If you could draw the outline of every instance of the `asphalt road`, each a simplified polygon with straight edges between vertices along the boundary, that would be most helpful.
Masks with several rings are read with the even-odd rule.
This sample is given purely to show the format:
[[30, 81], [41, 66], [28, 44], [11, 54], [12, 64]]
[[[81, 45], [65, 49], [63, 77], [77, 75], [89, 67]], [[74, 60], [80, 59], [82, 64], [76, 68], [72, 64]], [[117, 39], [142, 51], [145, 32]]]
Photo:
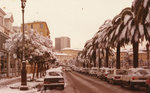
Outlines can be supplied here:
[[103, 81], [100, 80], [95, 77], [90, 76], [81, 74], [76, 72], [72, 72], [74, 71], [70, 72], [65, 72], [64, 76], [65, 78], [66, 85], [64, 90], [48, 90], [44, 92], [47, 93], [145, 93], [145, 88], [138, 88], [134, 90], [130, 90], [126, 87], [127, 88], [122, 88], [118, 85], [116, 85], [108, 84], [107, 82]]

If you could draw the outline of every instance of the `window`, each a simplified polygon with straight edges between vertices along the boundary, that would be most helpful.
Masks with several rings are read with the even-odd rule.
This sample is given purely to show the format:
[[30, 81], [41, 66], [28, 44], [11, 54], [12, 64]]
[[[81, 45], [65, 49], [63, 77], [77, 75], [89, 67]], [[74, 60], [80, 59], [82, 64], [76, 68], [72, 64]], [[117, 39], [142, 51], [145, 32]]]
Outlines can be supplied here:
[[2, 48], [5, 49], [5, 44], [4, 42]]
[[40, 28], [43, 28], [43, 24], [40, 24]]
[[61, 76], [56, 72], [49, 72], [49, 75], [52, 76]]
[[3, 25], [3, 18], [4, 17], [0, 16], [0, 25]]
[[33, 24], [31, 24], [31, 29], [33, 29]]

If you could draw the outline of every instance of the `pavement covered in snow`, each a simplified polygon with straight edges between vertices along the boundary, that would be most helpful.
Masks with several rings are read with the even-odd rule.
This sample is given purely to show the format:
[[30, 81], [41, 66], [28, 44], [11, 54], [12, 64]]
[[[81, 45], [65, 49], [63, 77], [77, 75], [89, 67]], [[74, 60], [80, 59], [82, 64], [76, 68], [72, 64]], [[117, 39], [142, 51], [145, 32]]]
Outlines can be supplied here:
[[[25, 91], [21, 91], [19, 88], [21, 85], [20, 78], [22, 77], [17, 77], [9, 79], [4, 79], [0, 80], [0, 86], [3, 86], [1, 87], [0, 88], [0, 93], [39, 93], [41, 92], [37, 90], [41, 88], [38, 87], [42, 87], [43, 81], [44, 81], [44, 77], [42, 78], [36, 79], [36, 81], [31, 82], [27, 82], [27, 86], [29, 87], [29, 90]], [[54, 71], [62, 71], [62, 69], [60, 66], [59, 68], [51, 69], [47, 70], [49, 71], [51, 70]], [[29, 74], [28, 76], [30, 76]]]

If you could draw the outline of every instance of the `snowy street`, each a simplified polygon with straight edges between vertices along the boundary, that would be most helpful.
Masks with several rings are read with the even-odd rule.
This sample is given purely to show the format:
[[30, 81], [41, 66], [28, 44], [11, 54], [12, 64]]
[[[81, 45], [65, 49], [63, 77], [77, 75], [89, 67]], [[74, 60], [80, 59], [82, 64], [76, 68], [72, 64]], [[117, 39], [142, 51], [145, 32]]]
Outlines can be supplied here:
[[78, 74], [80, 73], [75, 72], [71, 71], [73, 72], [65, 72], [66, 82], [67, 83], [65, 89], [63, 90], [47, 90], [46, 93], [145, 93], [145, 88], [135, 89], [137, 90], [132, 90], [132, 91], [127, 88], [122, 88], [118, 85], [113, 85], [106, 83], [108, 82], [102, 81], [100, 80], [95, 77], [90, 76], [86, 75]]
[[0, 93], [150, 93], [150, 0], [79, 0], [0, 0]]
[[[11, 90], [11, 93], [112, 93], [110, 92], [115, 93], [145, 93], [145, 88], [141, 88], [133, 90], [129, 90], [128, 88], [122, 88], [118, 85], [116, 85], [108, 84], [107, 82], [103, 81], [100, 80], [95, 77], [89, 76], [90, 75], [85, 75], [72, 71], [70, 72], [64, 72], [65, 84], [66, 82], [65, 87], [65, 89], [63, 90], [57, 90], [57, 89], [42, 91], [38, 91], [38, 89], [36, 88], [32, 88], [39, 84], [43, 85], [43, 82], [28, 82], [28, 86], [33, 87], [31, 88], [27, 91], [21, 91], [18, 89], [11, 89], [10, 86], [13, 87], [18, 87], [20, 84], [20, 82], [17, 82], [21, 79], [19, 78], [20, 77], [9, 80], [5, 81], [7, 83], [4, 83], [4, 81], [1, 81], [0, 86], [1, 84], [0, 93], [2, 92], [6, 93], [10, 93]], [[9, 83], [11, 81], [10, 85]], [[43, 79], [38, 79], [41, 80]]]

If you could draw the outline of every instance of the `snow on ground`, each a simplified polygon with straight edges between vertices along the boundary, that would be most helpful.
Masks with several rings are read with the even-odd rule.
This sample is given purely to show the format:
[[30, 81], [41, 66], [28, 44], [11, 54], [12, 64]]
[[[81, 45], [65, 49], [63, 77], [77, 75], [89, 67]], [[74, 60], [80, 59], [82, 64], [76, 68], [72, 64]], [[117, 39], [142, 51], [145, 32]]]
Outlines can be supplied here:
[[38, 89], [34, 89], [26, 91], [21, 91], [18, 89], [10, 89], [9, 87], [5, 87], [5, 88], [0, 89], [0, 93], [38, 93], [37, 90]]
[[[40, 84], [41, 86], [43, 84], [43, 80], [42, 82], [43, 78], [39, 78], [37, 83], [36, 81], [33, 82], [27, 82], [27, 86], [29, 87], [29, 90], [25, 91], [20, 91], [19, 88], [21, 85], [21, 83], [20, 82], [12, 84], [9, 85], [0, 89], [0, 93], [34, 93], [38, 93], [38, 89], [35, 87]], [[39, 83], [39, 81], [40, 81], [40, 82]], [[12, 89], [13, 88], [15, 89]], [[11, 91], [12, 92], [10, 92], [10, 91]]]
[[[24, 91], [19, 90], [20, 85], [21, 87], [21, 82], [16, 82], [18, 83], [11, 84], [7, 86], [0, 88], [0, 93], [40, 93], [40, 90], [39, 92], [37, 87], [36, 89], [37, 85], [42, 85], [44, 80], [44, 76], [43, 78], [36, 79], [36, 81], [31, 82], [27, 82], [27, 87], [28, 85], [29, 89], [30, 90]], [[4, 79], [0, 80], [0, 84], [3, 83], [13, 80], [18, 79], [16, 78], [20, 78], [21, 77], [16, 77], [14, 78], [8, 79]], [[62, 67], [60, 67], [51, 69], [49, 70], [58, 71], [62, 71]], [[30, 76], [32, 75], [27, 75]], [[66, 84], [65, 85], [66, 87]], [[13, 88], [15, 89], [12, 89]]]
[[3, 83], [7, 82], [5, 81], [9, 82], [7, 81], [12, 81], [20, 78], [20, 76], [18, 77], [8, 78], [4, 78], [0, 79], [0, 84]]

